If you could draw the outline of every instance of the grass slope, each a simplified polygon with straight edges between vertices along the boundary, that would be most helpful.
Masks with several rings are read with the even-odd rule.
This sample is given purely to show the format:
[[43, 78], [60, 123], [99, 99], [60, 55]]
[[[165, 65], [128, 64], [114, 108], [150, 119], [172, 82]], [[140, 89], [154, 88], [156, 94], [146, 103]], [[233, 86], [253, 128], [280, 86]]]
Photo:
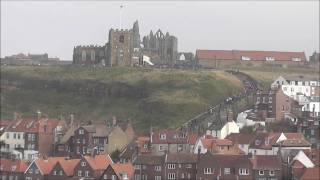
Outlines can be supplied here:
[[[114, 115], [121, 119], [131, 119], [138, 131], [143, 132], [148, 131], [150, 126], [162, 128], [175, 128], [185, 121], [191, 118], [201, 112], [210, 105], [217, 103], [233, 93], [241, 91], [242, 87], [241, 83], [234, 77], [224, 72], [200, 70], [199, 71], [183, 70], [138, 69], [134, 68], [105, 68], [79, 67], [70, 66], [66, 67], [1, 67], [1, 80], [9, 79], [9, 81], [24, 81], [31, 80], [35, 86], [22, 87], [18, 88], [5, 88], [2, 83], [1, 104], [1, 119], [11, 119], [13, 111], [19, 111], [26, 115], [31, 115], [38, 109], [52, 117], [67, 116], [72, 112], [79, 121], [98, 120], [104, 120]], [[52, 88], [42, 89], [43, 82], [49, 82], [58, 81], [66, 86], [71, 86], [76, 82], [83, 89], [90, 85], [86, 84], [89, 81], [102, 83], [109, 87], [117, 86], [119, 82], [127, 87], [121, 95], [115, 97], [98, 96], [90, 96], [73, 92], [69, 90], [61, 91]], [[142, 93], [133, 91], [129, 93], [131, 89], [141, 89]], [[120, 87], [119, 91], [123, 91]]]

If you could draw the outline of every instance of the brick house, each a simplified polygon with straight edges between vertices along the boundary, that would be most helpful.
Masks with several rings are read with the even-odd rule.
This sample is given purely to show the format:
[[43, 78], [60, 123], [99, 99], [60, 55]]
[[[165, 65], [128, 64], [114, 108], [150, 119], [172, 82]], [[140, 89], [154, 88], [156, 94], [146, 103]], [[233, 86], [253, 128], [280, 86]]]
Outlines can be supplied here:
[[182, 132], [171, 130], [161, 130], [163, 131], [157, 130], [151, 130], [150, 135], [151, 150], [153, 154], [159, 155], [163, 155], [167, 153], [183, 153], [190, 152], [190, 146], [188, 142], [188, 134], [184, 132]]
[[81, 156], [80, 161], [75, 167], [74, 170], [74, 177], [77, 178], [91, 178], [96, 179], [100, 177], [104, 171], [109, 165], [113, 163], [113, 162], [109, 155], [97, 155], [93, 156], [87, 155], [85, 156]]
[[3, 180], [10, 179], [14, 180], [23, 179], [25, 170], [27, 169], [28, 165], [26, 161], [22, 160], [13, 159], [9, 159], [1, 158], [0, 161], [0, 179]]
[[110, 154], [116, 150], [121, 150], [127, 146], [130, 142], [130, 138], [134, 137], [134, 132], [130, 124], [125, 126], [125, 131], [123, 131], [121, 127], [116, 124], [112, 125], [107, 122], [99, 122], [90, 125], [72, 126], [56, 144], [55, 142], [55, 155], [64, 156], [80, 157], [82, 155], [92, 154], [93, 152], [96, 154], [101, 154], [106, 153]]
[[165, 159], [165, 165], [164, 170], [165, 172], [164, 177], [168, 179], [196, 179], [196, 175], [197, 171], [196, 169], [197, 159], [197, 155], [187, 154], [183, 153], [180, 153], [176, 154], [166, 154]]
[[60, 158], [50, 171], [48, 175], [48, 180], [59, 180], [72, 179], [74, 175], [74, 168], [75, 168], [78, 163], [79, 165], [80, 159], [72, 159], [66, 158], [65, 159], [61, 159]]
[[134, 165], [134, 180], [143, 180], [148, 179], [161, 180], [162, 177], [165, 177], [164, 165], [165, 161], [165, 156], [163, 155], [152, 155], [146, 154], [148, 155], [139, 155], [135, 160], [133, 163]]
[[130, 163], [125, 163], [123, 164], [117, 163], [115, 164], [110, 164], [104, 171], [99, 179], [102, 180], [133, 180], [134, 168], [132, 164]]
[[208, 152], [204, 154], [199, 154], [199, 157], [197, 167], [197, 180], [227, 179], [253, 179], [253, 173], [252, 164], [250, 160], [251, 157], [246, 155], [213, 155], [212, 153]]
[[52, 169], [56, 164], [59, 160], [64, 160], [64, 157], [50, 157], [48, 158], [40, 158], [33, 161], [31, 163], [28, 167], [24, 173], [25, 180], [44, 180], [49, 178], [49, 174]]
[[283, 179], [282, 173], [282, 169], [281, 158], [278, 156], [258, 155], [256, 155], [251, 159], [253, 166], [254, 179], [266, 179], [279, 180]]
[[266, 91], [262, 91], [258, 90], [255, 97], [255, 104], [254, 111], [257, 116], [258, 117], [267, 122], [271, 122], [284, 120], [286, 116], [284, 115], [292, 113], [291, 112], [291, 107], [292, 101], [289, 97], [285, 95], [281, 89], [280, 88], [278, 89]]

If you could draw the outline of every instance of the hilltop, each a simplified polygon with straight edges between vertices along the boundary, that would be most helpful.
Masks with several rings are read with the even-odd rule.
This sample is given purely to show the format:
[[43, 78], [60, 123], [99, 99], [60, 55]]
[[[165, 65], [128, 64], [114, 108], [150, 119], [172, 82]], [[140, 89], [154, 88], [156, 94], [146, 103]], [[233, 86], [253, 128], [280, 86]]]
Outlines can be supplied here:
[[2, 89], [1, 98], [1, 119], [11, 119], [14, 111], [18, 111], [26, 115], [31, 115], [38, 109], [52, 117], [68, 117], [70, 113], [75, 113], [75, 118], [79, 121], [92, 121], [105, 120], [113, 115], [120, 119], [130, 119], [139, 132], [143, 132], [148, 131], [150, 126], [162, 128], [175, 128], [185, 121], [191, 118], [204, 110], [210, 105], [215, 104], [234, 93], [241, 91], [243, 87], [240, 81], [235, 77], [225, 72], [220, 71], [198, 70], [194, 71], [190, 70], [178, 70], [138, 68], [101, 68], [68, 66], [62, 67], [35, 67], [10, 66], [1, 68], [1, 85]]

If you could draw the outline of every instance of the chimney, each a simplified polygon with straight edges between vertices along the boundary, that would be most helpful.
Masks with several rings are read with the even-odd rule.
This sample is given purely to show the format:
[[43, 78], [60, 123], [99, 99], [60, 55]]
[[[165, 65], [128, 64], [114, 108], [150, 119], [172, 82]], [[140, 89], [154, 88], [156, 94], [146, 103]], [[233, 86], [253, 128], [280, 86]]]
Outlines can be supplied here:
[[36, 114], [37, 112], [37, 120], [40, 120], [42, 116], [42, 114], [40, 110], [37, 110]]
[[115, 116], [113, 116], [112, 119], [112, 125], [115, 126], [117, 125], [117, 120]]
[[197, 157], [197, 162], [201, 161], [200, 160], [200, 154], [201, 150], [202, 149], [198, 148]]
[[70, 115], [70, 126], [73, 126], [74, 122], [74, 114], [72, 112]]

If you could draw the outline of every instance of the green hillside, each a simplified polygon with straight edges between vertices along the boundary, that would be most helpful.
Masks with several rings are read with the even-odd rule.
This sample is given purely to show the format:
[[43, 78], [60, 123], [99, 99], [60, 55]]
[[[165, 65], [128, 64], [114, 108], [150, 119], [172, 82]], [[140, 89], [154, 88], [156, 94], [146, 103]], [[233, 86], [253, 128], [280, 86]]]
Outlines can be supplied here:
[[183, 122], [191, 118], [203, 110], [210, 105], [217, 103], [233, 93], [241, 91], [242, 87], [241, 83], [234, 77], [224, 72], [200, 70], [196, 71], [188, 70], [168, 70], [152, 69], [130, 68], [104, 68], [82, 67], [66, 66], [68, 67], [1, 67], [1, 119], [11, 119], [14, 111], [18, 111], [26, 115], [31, 115], [38, 109], [52, 117], [68, 117], [70, 113], [74, 113], [77, 120], [82, 121], [94, 121], [107, 119], [113, 115], [120, 119], [131, 119], [138, 131], [143, 132], [148, 130], [150, 126], [162, 128], [174, 128], [179, 126]]

